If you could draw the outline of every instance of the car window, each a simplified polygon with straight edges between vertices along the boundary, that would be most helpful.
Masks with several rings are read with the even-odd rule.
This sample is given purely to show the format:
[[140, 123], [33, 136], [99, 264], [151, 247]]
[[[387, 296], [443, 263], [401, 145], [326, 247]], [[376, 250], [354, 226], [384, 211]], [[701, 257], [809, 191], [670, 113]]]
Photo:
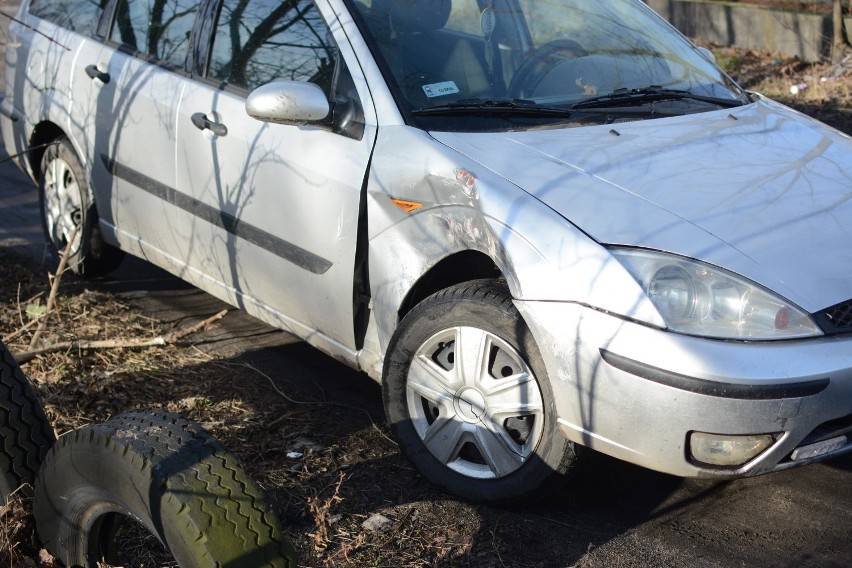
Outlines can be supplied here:
[[476, 0], [455, 0], [452, 4], [452, 8], [448, 20], [444, 27], [449, 30], [459, 31], [474, 35], [481, 35], [481, 10]]
[[329, 96], [331, 90], [335, 63], [336, 49], [327, 25], [313, 2], [302, 0], [223, 0], [217, 24], [210, 57], [207, 76], [234, 86], [250, 90], [276, 79], [316, 82]]
[[198, 0], [119, 0], [116, 6], [110, 39], [137, 52], [148, 54], [163, 62], [183, 68], [189, 48], [190, 34], [199, 5]]
[[29, 6], [29, 12], [36, 16], [68, 29], [85, 35], [89, 35], [94, 33], [103, 10], [109, 0], [32, 0]]
[[[508, 115], [504, 108], [517, 100], [539, 109], [515, 108], [511, 119], [518, 125], [564, 122], [569, 110], [577, 117], [582, 109], [602, 108], [611, 93], [640, 92], [637, 98], [621, 99], [619, 109], [644, 105], [644, 111], [655, 111], [660, 105], [647, 105], [666, 95], [667, 112], [692, 112], [697, 105], [705, 111], [747, 103], [742, 90], [720, 69], [639, 0], [615, 0], [597, 3], [584, 0], [375, 0], [369, 2], [352, 1], [360, 17], [355, 19], [402, 109], [410, 111], [416, 123], [430, 129], [459, 128], [461, 115], [469, 128], [502, 128]], [[666, 94], [649, 92], [654, 89], [668, 89]], [[492, 112], [495, 102], [500, 110]]]

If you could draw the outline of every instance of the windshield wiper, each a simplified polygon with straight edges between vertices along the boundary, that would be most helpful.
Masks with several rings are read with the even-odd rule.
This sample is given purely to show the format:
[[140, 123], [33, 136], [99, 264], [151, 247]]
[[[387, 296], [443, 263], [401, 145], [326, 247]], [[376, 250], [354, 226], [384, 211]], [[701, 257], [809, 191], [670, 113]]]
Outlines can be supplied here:
[[520, 115], [564, 118], [572, 116], [573, 112], [564, 108], [539, 105], [533, 101], [524, 99], [505, 99], [493, 100], [476, 98], [456, 101], [445, 105], [421, 108], [412, 110], [412, 114], [417, 116], [432, 115], [473, 114]]
[[668, 100], [693, 100], [723, 107], [732, 107], [741, 106], [745, 103], [740, 99], [728, 99], [695, 94], [687, 90], [669, 89], [656, 86], [650, 86], [643, 88], [630, 89], [624, 88], [618, 89], [606, 95], [596, 96], [574, 104], [569, 108], [574, 109], [601, 108], [629, 104]]

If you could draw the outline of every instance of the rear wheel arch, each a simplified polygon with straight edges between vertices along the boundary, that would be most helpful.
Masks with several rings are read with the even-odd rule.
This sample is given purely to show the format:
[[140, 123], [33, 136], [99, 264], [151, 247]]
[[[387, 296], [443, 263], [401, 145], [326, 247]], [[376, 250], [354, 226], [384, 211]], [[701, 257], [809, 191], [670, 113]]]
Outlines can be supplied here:
[[65, 131], [59, 126], [53, 122], [49, 121], [43, 121], [35, 126], [30, 136], [27, 156], [32, 174], [36, 181], [40, 181], [42, 174], [42, 161], [48, 145], [63, 138], [67, 138]]

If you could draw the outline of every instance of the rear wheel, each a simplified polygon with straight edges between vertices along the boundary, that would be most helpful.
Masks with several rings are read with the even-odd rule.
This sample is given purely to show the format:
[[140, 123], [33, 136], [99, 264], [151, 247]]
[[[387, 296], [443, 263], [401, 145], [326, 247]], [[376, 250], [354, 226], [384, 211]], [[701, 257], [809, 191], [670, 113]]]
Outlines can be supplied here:
[[25, 495], [31, 495], [32, 489], [36, 474], [45, 455], [55, 441], [55, 435], [29, 380], [24, 374], [4, 344], [0, 341], [0, 505], [5, 504], [11, 494], [20, 488]]
[[[46, 457], [35, 487], [34, 514], [39, 537], [48, 551], [66, 564], [88, 567], [131, 565], [178, 566], [183, 568], [220, 567], [295, 567], [295, 553], [282, 533], [276, 517], [264, 504], [260, 491], [229, 453], [199, 426], [175, 414], [158, 410], [129, 412], [101, 424], [87, 426], [62, 437]], [[149, 562], [140, 561], [139, 550], [154, 557]]]
[[45, 151], [42, 161], [39, 187], [43, 229], [47, 240], [54, 253], [58, 255], [68, 246], [72, 247], [68, 262], [72, 271], [79, 276], [94, 277], [105, 274], [115, 269], [123, 258], [123, 253], [103, 241], [96, 211], [86, 179], [84, 169], [71, 144], [66, 138], [60, 138]]
[[573, 467], [576, 448], [559, 433], [552, 394], [541, 357], [528, 328], [515, 307], [504, 282], [487, 280], [467, 283], [441, 291], [422, 302], [404, 318], [391, 341], [383, 385], [386, 414], [402, 450], [428, 479], [454, 493], [474, 501], [513, 502], [540, 492]]

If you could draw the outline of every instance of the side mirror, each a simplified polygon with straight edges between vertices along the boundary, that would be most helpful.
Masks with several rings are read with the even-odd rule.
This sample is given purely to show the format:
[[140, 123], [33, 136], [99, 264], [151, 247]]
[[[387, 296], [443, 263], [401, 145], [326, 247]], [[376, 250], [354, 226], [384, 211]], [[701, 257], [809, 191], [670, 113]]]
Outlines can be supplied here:
[[709, 61], [715, 64], [717, 64], [716, 58], [712, 51], [704, 47], [699, 46], [697, 48], [700, 53]]
[[301, 125], [322, 120], [328, 116], [331, 109], [328, 99], [320, 87], [315, 84], [306, 82], [278, 80], [268, 83], [257, 88], [248, 95], [245, 105], [247, 114], [260, 121], [282, 124], [295, 125]]

